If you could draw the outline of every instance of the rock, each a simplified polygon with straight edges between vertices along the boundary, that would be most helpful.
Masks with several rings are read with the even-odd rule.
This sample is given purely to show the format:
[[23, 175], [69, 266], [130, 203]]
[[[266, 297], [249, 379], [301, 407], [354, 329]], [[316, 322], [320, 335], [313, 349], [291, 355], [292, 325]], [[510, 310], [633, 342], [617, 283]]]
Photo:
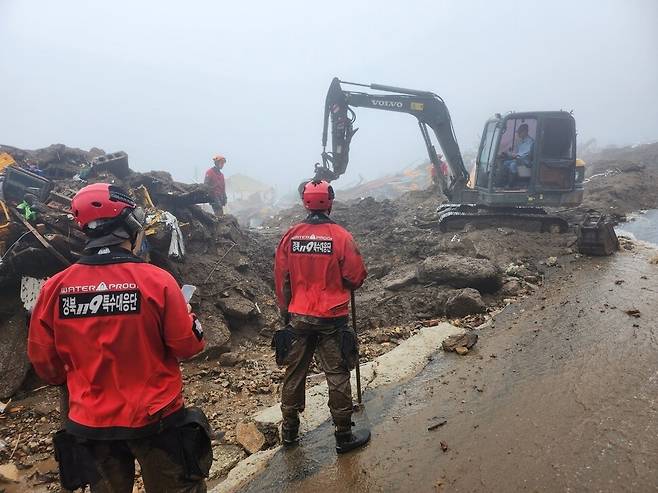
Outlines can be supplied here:
[[384, 333], [379, 333], [374, 336], [374, 338], [375, 342], [380, 344], [388, 342], [390, 342], [390, 337], [388, 334]]
[[554, 256], [550, 257], [546, 260], [546, 265], [549, 267], [553, 267], [557, 265], [557, 257], [552, 257]]
[[200, 317], [204, 331], [205, 347], [204, 351], [194, 359], [213, 359], [218, 357], [222, 354], [231, 351], [230, 339], [231, 335], [225, 320], [220, 316], [213, 315], [206, 317]]
[[460, 355], [464, 355], [468, 353], [469, 352], [468, 348], [467, 348], [463, 346], [460, 346], [455, 348], [455, 352]]
[[229, 352], [225, 352], [227, 353], [220, 354], [218, 359], [218, 363], [222, 366], [232, 367], [241, 362], [245, 359], [235, 353]]
[[[30, 368], [30, 363], [27, 356], [27, 329], [26, 318], [22, 311], [22, 305], [19, 299], [17, 298], [14, 306], [20, 307], [11, 318], [2, 322], [2, 343], [0, 346], [0, 374], [2, 377], [0, 380], [0, 399], [7, 399], [13, 395], [20, 387], [27, 375]], [[2, 315], [0, 312], [0, 320]]]
[[501, 289], [501, 293], [505, 296], [516, 296], [521, 292], [523, 288], [522, 284], [517, 278], [512, 277], [506, 279]]
[[243, 297], [235, 295], [232, 295], [228, 297], [219, 299], [216, 304], [226, 316], [242, 320], [246, 320], [256, 314], [256, 309], [254, 304], [249, 300]]
[[266, 439], [264, 435], [253, 422], [240, 422], [236, 428], [236, 439], [241, 446], [250, 454], [252, 454], [261, 450], [266, 446]]
[[246, 257], [240, 256], [236, 262], [235, 265], [236, 270], [241, 273], [244, 273], [248, 271], [250, 267], [250, 265], [249, 261]]
[[395, 291], [412, 284], [417, 281], [417, 275], [415, 270], [407, 270], [409, 271], [394, 273], [382, 279], [384, 289]]
[[539, 285], [541, 282], [541, 276], [535, 275], [526, 275], [528, 276], [524, 276], [523, 280], [528, 283], [536, 285]]
[[378, 264], [376, 265], [368, 266], [368, 277], [374, 279], [382, 278], [390, 272], [390, 266], [386, 264]]
[[450, 254], [442, 254], [427, 258], [418, 266], [417, 273], [418, 280], [424, 283], [429, 282], [460, 288], [472, 287], [484, 292], [496, 292], [502, 284], [502, 271], [489, 260], [466, 257]]
[[19, 471], [17, 467], [12, 462], [7, 464], [0, 465], [0, 483], [7, 482], [18, 482], [19, 476]]
[[478, 339], [478, 335], [472, 332], [465, 332], [467, 333], [453, 335], [445, 339], [442, 343], [442, 348], [447, 352], [451, 352], [456, 351], [457, 348], [462, 347], [468, 350], [472, 348], [476, 344]]
[[443, 417], [435, 418], [436, 422], [429, 426], [428, 426], [427, 430], [430, 431], [438, 429], [438, 428], [443, 426], [447, 423], [447, 419]]
[[213, 463], [211, 467], [208, 480], [213, 480], [225, 476], [240, 461], [248, 455], [245, 452], [241, 447], [236, 445], [223, 444], [213, 448]]
[[466, 288], [456, 292], [456, 293], [449, 297], [446, 303], [446, 314], [450, 317], [461, 317], [472, 314], [481, 313], [486, 312], [486, 307], [478, 290], [471, 288]]

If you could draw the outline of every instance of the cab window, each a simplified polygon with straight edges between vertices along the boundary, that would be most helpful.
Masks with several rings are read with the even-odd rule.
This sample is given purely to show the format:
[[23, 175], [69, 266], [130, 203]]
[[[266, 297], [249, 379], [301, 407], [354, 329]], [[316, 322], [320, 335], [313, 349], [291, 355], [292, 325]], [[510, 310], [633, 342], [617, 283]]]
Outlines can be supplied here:
[[543, 124], [541, 155], [543, 159], [568, 160], [575, 159], [575, 133], [573, 127], [573, 120], [564, 118], [547, 118]]
[[488, 170], [489, 168], [489, 164], [493, 163], [497, 133], [497, 122], [491, 122], [487, 125], [483, 139], [482, 146], [479, 158], [480, 164]]
[[531, 152], [530, 159], [532, 159], [534, 152], [534, 141], [536, 140], [537, 126], [537, 120], [533, 118], [516, 118], [507, 120], [504, 133], [501, 137], [499, 149], [499, 153], [502, 154], [513, 155], [519, 152], [524, 152], [528, 150], [523, 147], [519, 149], [521, 144], [519, 136], [519, 129], [523, 126], [528, 129], [528, 137], [533, 140], [531, 144], [526, 143], [525, 146], [530, 145], [531, 147]]

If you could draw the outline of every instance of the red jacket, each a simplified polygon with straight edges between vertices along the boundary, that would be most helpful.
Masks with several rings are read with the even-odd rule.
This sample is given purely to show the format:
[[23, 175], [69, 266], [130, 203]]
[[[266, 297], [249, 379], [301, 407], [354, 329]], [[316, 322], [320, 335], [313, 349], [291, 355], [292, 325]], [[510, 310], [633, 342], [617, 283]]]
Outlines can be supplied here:
[[367, 274], [362, 258], [350, 233], [323, 214], [313, 213], [303, 222], [294, 226], [283, 236], [276, 250], [275, 263], [275, 287], [280, 309], [294, 314], [311, 316], [321, 318], [330, 318], [346, 316], [349, 310], [350, 290], [360, 287], [366, 278]]
[[31, 317], [28, 341], [28, 354], [36, 372], [43, 380], [54, 385], [66, 383], [69, 391], [69, 411], [67, 429], [73, 433], [92, 438], [107, 438], [104, 432], [114, 438], [130, 436], [130, 432], [153, 424], [182, 407], [182, 381], [178, 361], [193, 356], [204, 348], [202, 332], [194, 316], [188, 313], [187, 305], [175, 280], [169, 273], [155, 266], [145, 263], [125, 250], [112, 249], [110, 253], [90, 255], [51, 278], [44, 284]]
[[210, 187], [215, 197], [221, 199], [225, 201], [226, 197], [225, 184], [225, 179], [223, 173], [215, 167], [213, 167], [207, 170], [204, 183]]

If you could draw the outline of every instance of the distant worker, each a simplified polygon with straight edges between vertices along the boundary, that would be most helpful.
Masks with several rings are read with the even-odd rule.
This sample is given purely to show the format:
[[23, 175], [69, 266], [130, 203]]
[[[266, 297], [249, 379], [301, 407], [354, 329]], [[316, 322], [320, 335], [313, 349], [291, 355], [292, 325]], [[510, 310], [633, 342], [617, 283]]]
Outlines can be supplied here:
[[439, 188], [443, 193], [447, 185], [447, 179], [449, 175], [449, 171], [447, 162], [443, 158], [442, 154], [437, 153], [437, 157], [439, 164], [440, 176], [437, 172], [436, 166], [432, 163], [430, 163], [430, 173], [432, 181], [434, 187]]
[[200, 352], [204, 348], [203, 332], [173, 277], [165, 271], [132, 254], [144, 221], [144, 213], [125, 191], [112, 185], [100, 183], [84, 187], [73, 198], [71, 208], [75, 219], [89, 239], [83, 256], [78, 262], [47, 280], [40, 293], [31, 318], [28, 340], [28, 354], [37, 374], [49, 384], [66, 386], [68, 393], [68, 411], [64, 404], [65, 429], [55, 434], [54, 441], [62, 485], [67, 491], [91, 485], [91, 492], [132, 492], [135, 475], [135, 459], [139, 463], [146, 492], [206, 492], [205, 482], [212, 460], [209, 423], [200, 408], [184, 408], [179, 362]]
[[519, 166], [531, 167], [532, 161], [532, 156], [534, 145], [534, 139], [529, 136], [529, 129], [527, 124], [523, 123], [518, 127], [517, 132], [516, 150], [510, 159], [505, 160], [504, 163], [507, 169], [507, 184], [508, 188], [515, 188], [519, 175]]
[[278, 245], [275, 257], [275, 288], [280, 309], [287, 326], [275, 333], [274, 341], [278, 365], [287, 367], [283, 381], [281, 410], [283, 415], [282, 436], [284, 446], [293, 446], [298, 442], [299, 414], [305, 407], [305, 385], [307, 373], [315, 352], [327, 379], [330, 410], [335, 428], [336, 451], [343, 453], [366, 444], [370, 438], [369, 430], [352, 430], [352, 402], [350, 371], [358, 362], [356, 334], [348, 325], [350, 291], [360, 287], [367, 275], [361, 255], [350, 233], [329, 218], [334, 197], [333, 188], [325, 181], [311, 181], [304, 186], [302, 200], [309, 214], [305, 220], [289, 229]]
[[204, 182], [210, 189], [212, 200], [210, 203], [216, 216], [223, 216], [223, 207], [226, 206], [227, 199], [224, 175], [221, 171], [226, 162], [226, 158], [220, 154], [213, 157], [214, 166], [207, 170]]

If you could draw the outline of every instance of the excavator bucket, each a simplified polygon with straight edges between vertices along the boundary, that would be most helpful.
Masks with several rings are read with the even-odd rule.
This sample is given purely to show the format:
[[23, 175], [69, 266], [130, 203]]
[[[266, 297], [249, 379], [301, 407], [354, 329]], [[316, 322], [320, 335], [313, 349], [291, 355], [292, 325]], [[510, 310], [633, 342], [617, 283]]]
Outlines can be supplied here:
[[612, 222], [608, 220], [606, 216], [594, 211], [590, 211], [586, 216], [583, 222], [578, 229], [577, 244], [579, 252], [586, 255], [599, 256], [605, 256], [610, 255], [619, 249], [619, 242]]

